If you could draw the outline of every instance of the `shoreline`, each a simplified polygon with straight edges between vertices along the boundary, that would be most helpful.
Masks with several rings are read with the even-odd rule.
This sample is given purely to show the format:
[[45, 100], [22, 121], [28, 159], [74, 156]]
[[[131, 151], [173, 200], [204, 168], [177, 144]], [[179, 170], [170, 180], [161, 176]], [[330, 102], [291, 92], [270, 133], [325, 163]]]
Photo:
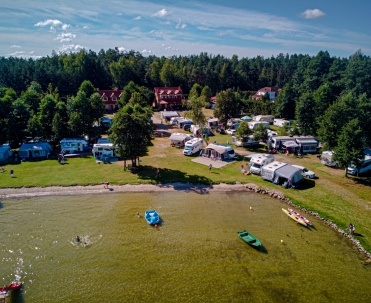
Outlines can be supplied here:
[[108, 189], [104, 187], [104, 184], [82, 186], [78, 185], [68, 186], [31, 187], [9, 188], [0, 188], [0, 199], [46, 196], [60, 196], [79, 195], [100, 194], [104, 194], [134, 192], [160, 192], [183, 191], [192, 191], [200, 193], [213, 192], [222, 192], [251, 191], [246, 188], [246, 184], [227, 184], [223, 183], [212, 185], [198, 185], [186, 183], [170, 183], [166, 184], [135, 184], [115, 185], [109, 184]]
[[315, 217], [323, 223], [340, 233], [349, 240], [366, 259], [366, 264], [371, 264], [371, 254], [363, 248], [359, 241], [349, 234], [345, 232], [330, 220], [326, 220], [317, 213], [311, 211], [292, 203], [290, 199], [286, 198], [283, 193], [277, 190], [265, 190], [253, 183], [243, 184], [229, 184], [223, 183], [212, 185], [198, 185], [187, 183], [182, 183], [155, 184], [136, 184], [114, 185], [108, 185], [107, 189], [105, 184], [82, 186], [68, 186], [32, 187], [10, 188], [4, 188], [0, 189], [0, 199], [25, 198], [30, 197], [53, 196], [89, 195], [94, 194], [132, 193], [151, 192], [173, 192], [178, 191], [191, 192], [195, 192], [199, 194], [206, 194], [209, 192], [242, 192], [268, 195], [273, 198], [277, 199], [299, 210], [304, 213]]

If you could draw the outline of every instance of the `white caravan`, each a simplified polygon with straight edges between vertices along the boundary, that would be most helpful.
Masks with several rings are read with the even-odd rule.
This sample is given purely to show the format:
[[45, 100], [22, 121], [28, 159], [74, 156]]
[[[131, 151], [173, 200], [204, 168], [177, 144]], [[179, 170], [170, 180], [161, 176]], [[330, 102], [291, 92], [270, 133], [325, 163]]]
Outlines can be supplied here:
[[259, 145], [259, 140], [254, 140], [254, 136], [252, 135], [249, 136], [241, 138], [238, 138], [234, 136], [232, 136], [232, 142], [235, 146], [242, 147], [250, 147]]
[[274, 119], [273, 125], [277, 126], [278, 127], [283, 127], [288, 126], [290, 125], [290, 121], [289, 120], [281, 119]]
[[269, 129], [270, 127], [270, 123], [265, 121], [260, 121], [258, 122], [248, 122], [248, 125], [251, 130], [256, 130], [258, 126], [258, 125], [263, 124], [261, 125], [265, 126], [265, 128]]
[[333, 159], [334, 153], [331, 151], [323, 151], [321, 155], [321, 163], [327, 166], [333, 167], [337, 167], [338, 166], [338, 162]]
[[274, 161], [274, 157], [273, 155], [265, 154], [257, 154], [252, 157], [249, 164], [251, 173], [256, 174], [260, 174], [261, 172], [262, 167]]
[[186, 142], [185, 145], [183, 152], [183, 154], [189, 156], [198, 152], [202, 150], [204, 146], [204, 142], [203, 139], [199, 138], [195, 138]]

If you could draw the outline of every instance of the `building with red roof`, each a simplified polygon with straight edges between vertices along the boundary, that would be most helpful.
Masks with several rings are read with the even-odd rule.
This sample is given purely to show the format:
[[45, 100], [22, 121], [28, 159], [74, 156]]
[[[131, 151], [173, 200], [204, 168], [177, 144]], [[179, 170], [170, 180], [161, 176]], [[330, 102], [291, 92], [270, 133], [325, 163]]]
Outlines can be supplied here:
[[117, 88], [113, 90], [101, 90], [98, 88], [97, 90], [100, 95], [100, 96], [104, 102], [104, 106], [107, 111], [109, 112], [113, 112], [117, 111], [118, 107], [117, 102], [120, 98], [122, 94], [122, 90], [120, 90]]
[[169, 109], [177, 107], [182, 107], [182, 103], [184, 100], [184, 96], [182, 90], [180, 86], [176, 87], [156, 87], [154, 88], [155, 98], [155, 107]]
[[253, 101], [254, 100], [260, 100], [264, 97], [262, 96], [268, 95], [270, 101], [274, 101], [277, 97], [279, 93], [281, 90], [281, 88], [277, 87], [265, 87], [260, 89], [252, 96]]

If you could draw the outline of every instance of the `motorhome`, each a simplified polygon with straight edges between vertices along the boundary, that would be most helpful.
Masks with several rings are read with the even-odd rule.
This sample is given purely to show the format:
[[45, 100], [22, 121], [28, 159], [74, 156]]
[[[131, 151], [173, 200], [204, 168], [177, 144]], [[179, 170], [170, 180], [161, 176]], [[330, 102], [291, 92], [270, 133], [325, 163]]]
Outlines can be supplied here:
[[358, 170], [355, 164], [356, 163], [350, 163], [352, 164], [348, 167], [347, 168], [347, 173], [348, 173], [352, 175], [356, 175], [364, 173], [368, 171], [371, 171], [371, 149], [365, 149], [363, 152], [363, 159], [361, 160], [360, 167]]
[[78, 152], [88, 151], [89, 149], [89, 145], [88, 141], [82, 138], [65, 138], [60, 141], [61, 150], [69, 154], [75, 153]]
[[248, 122], [248, 125], [251, 130], [256, 130], [259, 125], [261, 124], [267, 128], [268, 130], [270, 127], [270, 123], [265, 121], [257, 121], [253, 122]]
[[112, 143], [98, 143], [93, 145], [92, 153], [94, 157], [94, 158], [103, 160], [115, 157], [115, 149], [118, 147], [114, 147]]
[[232, 136], [232, 142], [235, 146], [242, 147], [250, 147], [259, 145], [259, 140], [255, 140], [253, 135], [251, 135], [241, 138], [237, 138], [236, 136]]
[[249, 163], [251, 173], [256, 174], [260, 174], [261, 172], [262, 167], [273, 162], [274, 161], [274, 157], [273, 155], [265, 154], [257, 154], [252, 157]]
[[270, 115], [258, 115], [253, 117], [253, 120], [259, 122], [268, 122], [269, 124], [273, 124], [274, 120], [274, 116]]
[[288, 126], [290, 125], [290, 121], [289, 120], [281, 119], [274, 119], [273, 124], [274, 125], [278, 127], [283, 127]]
[[183, 154], [189, 156], [198, 152], [202, 150], [204, 146], [204, 142], [203, 139], [199, 138], [193, 138], [185, 143], [185, 148], [184, 146]]
[[334, 160], [334, 152], [332, 151], [323, 151], [321, 155], [321, 163], [327, 166], [333, 167], [337, 167], [338, 166], [338, 162]]

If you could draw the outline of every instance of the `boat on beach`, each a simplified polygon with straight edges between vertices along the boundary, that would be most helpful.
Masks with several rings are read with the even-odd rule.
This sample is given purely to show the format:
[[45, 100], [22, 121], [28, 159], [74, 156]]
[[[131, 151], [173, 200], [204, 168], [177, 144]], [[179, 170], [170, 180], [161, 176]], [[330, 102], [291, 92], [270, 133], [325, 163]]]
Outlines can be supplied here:
[[298, 223], [304, 226], [307, 226], [307, 223], [302, 219], [291, 212], [289, 210], [282, 208], [282, 211], [286, 213], [288, 216], [289, 217]]
[[302, 215], [291, 208], [288, 208], [289, 211], [295, 215], [303, 220], [307, 225], [312, 226], [314, 225], [305, 217], [303, 216]]
[[242, 230], [244, 231], [237, 232], [238, 237], [243, 241], [248, 244], [254, 247], [259, 247], [262, 245], [259, 239], [254, 236], [249, 232], [246, 230]]
[[156, 210], [149, 210], [145, 211], [145, 216], [144, 216], [148, 224], [152, 225], [157, 224], [160, 222], [160, 217]]

